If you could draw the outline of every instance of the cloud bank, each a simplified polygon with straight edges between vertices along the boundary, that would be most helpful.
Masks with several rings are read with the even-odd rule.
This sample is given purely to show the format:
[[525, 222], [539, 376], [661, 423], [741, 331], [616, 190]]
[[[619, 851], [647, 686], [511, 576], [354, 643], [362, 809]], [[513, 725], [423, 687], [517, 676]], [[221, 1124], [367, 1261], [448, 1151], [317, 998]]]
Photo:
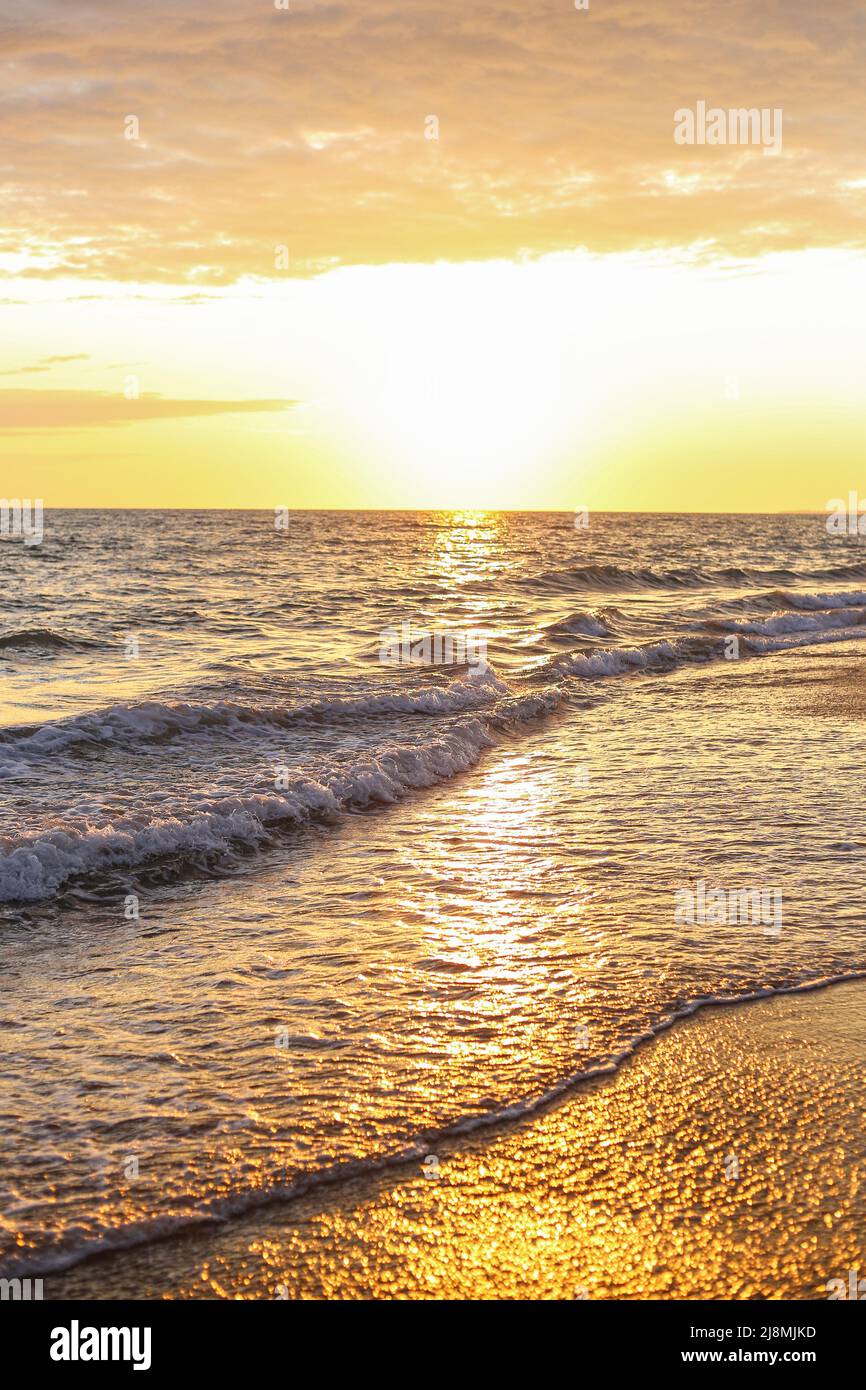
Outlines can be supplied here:
[[161, 420], [229, 414], [282, 412], [297, 403], [289, 400], [191, 400], [167, 398], [150, 393], [129, 401], [122, 394], [92, 391], [54, 390], [0, 390], [0, 431], [27, 431], [35, 429], [83, 428], [142, 423]]
[[[0, 37], [3, 62], [0, 263], [10, 275], [100, 277], [125, 281], [223, 285], [245, 275], [312, 274], [340, 264], [510, 257], [583, 247], [598, 251], [702, 244], [736, 256], [809, 245], [862, 246], [866, 237], [866, 155], [863, 148], [866, 16], [854, 0], [819, 7], [810, 0], [675, 0], [592, 0], [586, 12], [566, 0], [436, 0], [365, 0], [364, 4], [293, 0], [287, 12], [268, 0], [149, 0], [146, 5], [124, 0], [19, 0]], [[672, 113], [700, 100], [723, 107], [783, 108], [784, 152], [768, 161], [759, 149], [676, 146]], [[425, 139], [431, 115], [437, 118], [439, 139]], [[133, 116], [139, 138], [125, 138]]]

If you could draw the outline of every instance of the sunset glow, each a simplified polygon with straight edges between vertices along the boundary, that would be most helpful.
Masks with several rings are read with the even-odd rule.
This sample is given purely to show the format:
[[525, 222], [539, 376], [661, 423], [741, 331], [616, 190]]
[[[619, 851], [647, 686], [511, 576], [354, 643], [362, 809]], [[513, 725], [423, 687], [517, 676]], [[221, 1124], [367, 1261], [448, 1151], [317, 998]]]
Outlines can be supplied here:
[[[864, 434], [864, 172], [843, 124], [863, 103], [853, 45], [834, 40], [849, 5], [835, 6], [832, 20], [803, 9], [800, 42], [822, 49], [822, 87], [792, 57], [790, 7], [759, 16], [746, 2], [725, 7], [737, 50], [718, 41], [710, 0], [692, 0], [683, 14], [630, 2], [533, 14], [515, 0], [489, 15], [449, 2], [428, 13], [380, 1], [357, 12], [296, 0], [289, 10], [219, 0], [206, 10], [158, 2], [143, 11], [27, 0], [4, 35], [7, 86], [4, 144], [9, 159], [0, 254], [3, 282], [0, 407], [6, 493], [40, 493], [53, 506], [366, 507], [460, 506], [682, 510], [819, 509], [850, 482]], [[785, 112], [785, 142], [772, 160], [756, 148], [676, 143], [673, 114], [697, 91], [724, 107], [752, 99]], [[613, 77], [640, 61], [641, 81], [629, 95]], [[829, 86], [837, 95], [832, 120], [817, 112]], [[543, 69], [544, 81], [529, 81], [523, 63]]]

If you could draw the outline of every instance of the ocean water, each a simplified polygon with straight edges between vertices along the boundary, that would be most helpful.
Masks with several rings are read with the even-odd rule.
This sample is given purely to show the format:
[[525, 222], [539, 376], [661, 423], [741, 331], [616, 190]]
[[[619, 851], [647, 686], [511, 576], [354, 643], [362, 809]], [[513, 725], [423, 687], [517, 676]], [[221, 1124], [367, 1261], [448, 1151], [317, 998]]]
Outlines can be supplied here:
[[[599, 1068], [615, 1067], [636, 1044], [707, 1001], [758, 996], [864, 972], [862, 721], [822, 710], [815, 694], [866, 654], [866, 539], [827, 535], [824, 517], [593, 515], [583, 530], [565, 513], [292, 513], [284, 530], [265, 512], [48, 512], [42, 545], [0, 544], [0, 1147], [0, 1270], [46, 1274], [103, 1248], [131, 1245], [396, 1158], [434, 1161], [438, 1136], [521, 1112]], [[772, 914], [676, 914], [697, 889], [764, 893]], [[406, 623], [421, 661], [380, 660]]]

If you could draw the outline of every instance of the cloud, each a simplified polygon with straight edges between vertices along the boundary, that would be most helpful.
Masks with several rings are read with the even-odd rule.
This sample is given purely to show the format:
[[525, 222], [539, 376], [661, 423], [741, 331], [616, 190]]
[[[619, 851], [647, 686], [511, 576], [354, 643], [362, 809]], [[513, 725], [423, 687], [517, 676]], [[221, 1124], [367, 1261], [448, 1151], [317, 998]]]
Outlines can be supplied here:
[[[708, 244], [733, 255], [814, 245], [862, 246], [866, 240], [866, 196], [861, 134], [866, 116], [866, 20], [856, 0], [817, 6], [810, 0], [680, 0], [673, 6], [642, 0], [592, 0], [589, 11], [576, 11], [570, 0], [436, 0], [366, 0], [365, 5], [298, 0], [279, 12], [269, 0], [161, 0], [118, 7], [114, 0], [20, 0], [3, 31], [6, 66], [0, 112], [4, 154], [0, 184], [6, 221], [0, 251], [22, 259], [20, 274], [222, 285], [245, 275], [275, 276], [275, 247], [289, 247], [290, 274], [308, 275], [338, 264], [477, 259], [587, 247], [597, 251]], [[673, 112], [698, 100], [722, 107], [783, 108], [783, 153], [769, 160], [757, 149], [674, 145]], [[439, 140], [424, 139], [427, 116], [439, 118]], [[139, 139], [123, 137], [129, 115], [139, 119]]]
[[45, 372], [51, 370], [52, 366], [72, 362], [88, 360], [90, 355], [86, 353], [48, 356], [39, 359], [37, 363], [0, 371], [0, 376], [12, 376]]
[[25, 431], [47, 429], [76, 429], [134, 424], [169, 419], [230, 414], [283, 412], [298, 403], [290, 400], [202, 400], [172, 399], [153, 394], [142, 395], [138, 400], [129, 400], [116, 394], [91, 391], [4, 390], [0, 391], [0, 431]]

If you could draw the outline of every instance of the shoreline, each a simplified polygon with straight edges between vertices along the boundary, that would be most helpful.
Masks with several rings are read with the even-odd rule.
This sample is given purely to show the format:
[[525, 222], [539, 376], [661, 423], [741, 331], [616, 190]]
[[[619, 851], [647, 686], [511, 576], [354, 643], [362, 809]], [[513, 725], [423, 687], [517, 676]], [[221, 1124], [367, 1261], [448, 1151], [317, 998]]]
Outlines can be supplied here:
[[[531, 1112], [438, 1140], [435, 1153], [316, 1185], [294, 1198], [267, 1202], [245, 1213], [135, 1247], [92, 1255], [63, 1271], [45, 1275], [47, 1299], [182, 1298], [827, 1298], [826, 1283], [858, 1267], [866, 1196], [866, 1144], [858, 1130], [866, 1024], [866, 981], [858, 977], [696, 1007], [641, 1044], [613, 1071], [564, 1084], [564, 1094], [536, 1102]], [[844, 1177], [846, 1162], [862, 1175], [853, 1187]], [[821, 1086], [820, 1105], [809, 1086]]]

